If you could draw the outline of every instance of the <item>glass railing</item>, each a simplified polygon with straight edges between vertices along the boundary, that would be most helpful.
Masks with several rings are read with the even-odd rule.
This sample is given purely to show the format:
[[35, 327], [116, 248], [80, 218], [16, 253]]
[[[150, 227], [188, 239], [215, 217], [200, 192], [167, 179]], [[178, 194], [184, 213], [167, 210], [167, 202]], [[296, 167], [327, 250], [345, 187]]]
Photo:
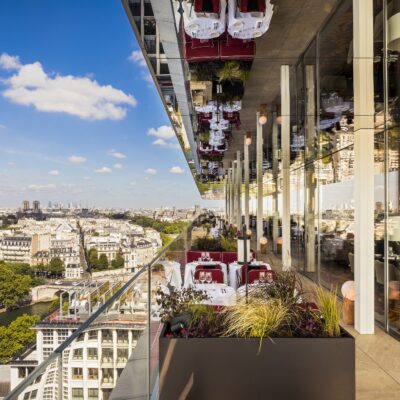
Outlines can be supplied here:
[[[168, 288], [180, 286], [182, 282], [181, 266], [186, 265], [186, 253], [190, 246], [192, 231], [198, 220], [196, 220], [158, 254], [148, 266], [143, 267], [132, 275], [119, 274], [89, 282], [82, 288], [72, 287], [59, 309], [35, 325], [38, 333], [36, 347], [26, 352], [27, 355], [11, 362], [10, 367], [15, 370], [12, 375], [21, 377], [12, 381], [11, 392], [4, 398], [8, 400], [15, 399], [28, 400], [33, 399], [54, 400], [97, 399], [110, 400], [120, 398], [157, 398], [158, 382], [158, 338], [161, 331], [161, 324], [157, 316], [156, 291], [160, 286]], [[61, 345], [52, 347], [51, 343], [57, 343], [58, 332], [65, 334], [66, 330], [71, 334]], [[53, 341], [43, 340], [49, 336], [55, 338]], [[30, 374], [24, 378], [22, 368]]]

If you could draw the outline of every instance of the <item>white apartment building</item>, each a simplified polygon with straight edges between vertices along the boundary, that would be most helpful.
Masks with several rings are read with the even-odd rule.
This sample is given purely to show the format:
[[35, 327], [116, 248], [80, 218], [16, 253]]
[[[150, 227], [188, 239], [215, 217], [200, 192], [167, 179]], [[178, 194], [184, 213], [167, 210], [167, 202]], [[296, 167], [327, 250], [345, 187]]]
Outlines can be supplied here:
[[143, 266], [151, 262], [155, 255], [156, 251], [155, 247], [153, 245], [152, 241], [144, 238], [142, 238], [137, 240], [132, 244], [123, 247], [122, 251], [124, 259], [124, 267], [128, 272], [137, 270], [136, 268]]
[[32, 237], [25, 235], [16, 235], [14, 236], [6, 236], [2, 238], [0, 246], [0, 258], [5, 261], [13, 262], [31, 263], [32, 245]]
[[122, 241], [121, 235], [117, 234], [112, 234], [109, 236], [90, 236], [85, 243], [87, 250], [93, 249], [97, 249], [98, 256], [105, 254], [110, 262], [117, 257], [118, 253], [121, 249], [121, 239]]
[[[34, 399], [41, 400], [108, 400], [112, 390], [115, 386], [134, 348], [141, 333], [146, 326], [145, 300], [147, 295], [143, 289], [135, 298], [128, 296], [118, 308], [113, 307], [113, 311], [101, 316], [85, 331], [78, 336], [64, 351], [62, 355], [61, 364], [57, 360], [49, 365], [43, 374], [36, 379], [19, 398], [26, 400]], [[17, 360], [12, 361], [10, 372], [11, 389], [15, 388], [37, 365], [46, 360], [48, 356], [74, 332], [88, 315], [78, 315], [76, 322], [73, 316], [68, 315], [58, 316], [56, 311], [53, 315], [39, 322], [35, 326], [36, 332], [36, 349]], [[57, 397], [61, 374], [62, 396]]]
[[65, 278], [68, 279], [79, 279], [81, 278], [84, 271], [80, 264], [66, 264], [65, 269]]

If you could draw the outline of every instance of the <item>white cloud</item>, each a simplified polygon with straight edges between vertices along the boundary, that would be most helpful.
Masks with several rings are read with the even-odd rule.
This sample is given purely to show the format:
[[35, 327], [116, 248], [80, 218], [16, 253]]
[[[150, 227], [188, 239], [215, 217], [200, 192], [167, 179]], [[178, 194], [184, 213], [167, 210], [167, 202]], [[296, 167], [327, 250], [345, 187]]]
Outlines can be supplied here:
[[108, 151], [108, 155], [109, 155], [115, 158], [120, 159], [125, 159], [127, 156], [124, 154], [115, 150], [112, 149]]
[[21, 66], [20, 61], [18, 56], [12, 56], [6, 53], [2, 53], [4, 54], [0, 54], [0, 68], [7, 70], [17, 70], [21, 68]]
[[104, 167], [99, 168], [94, 170], [93, 172], [98, 173], [111, 173], [112, 171], [112, 169], [108, 167], [102, 166]]
[[128, 58], [128, 60], [141, 66], [146, 66], [146, 62], [143, 55], [142, 51], [138, 50], [133, 50], [131, 54]]
[[150, 136], [156, 137], [156, 141], [155, 139], [151, 144], [167, 148], [171, 148], [175, 149], [180, 148], [180, 146], [176, 139], [175, 133], [172, 127], [163, 125], [158, 128], [151, 128], [147, 131], [147, 135]]
[[146, 174], [151, 175], [155, 175], [157, 172], [157, 170], [153, 168], [147, 168], [145, 171]]
[[123, 169], [123, 164], [119, 163], [115, 163], [113, 166], [114, 169]]
[[16, 164], [17, 163], [11, 161], [6, 164], [9, 166], [14, 167]]
[[85, 176], [81, 179], [85, 180], [89, 180], [92, 178], [88, 176]]
[[0, 67], [9, 70], [13, 69], [17, 71], [9, 78], [2, 81], [7, 87], [2, 93], [4, 97], [17, 104], [28, 106], [34, 106], [38, 111], [66, 113], [87, 120], [102, 120], [106, 119], [117, 120], [125, 118], [128, 107], [136, 107], [137, 101], [133, 96], [109, 85], [101, 85], [96, 81], [89, 78], [69, 75], [46, 74], [40, 62], [22, 65], [17, 58], [3, 53], [0, 57]]
[[165, 146], [169, 145], [168, 144], [164, 139], [160, 138], [152, 142], [153, 145]]
[[175, 174], [183, 174], [184, 172], [184, 171], [181, 167], [177, 166], [172, 167], [169, 171], [170, 173]]
[[35, 190], [45, 190], [52, 189], [56, 188], [56, 185], [52, 184], [32, 184], [28, 186], [28, 189]]
[[57, 176], [59, 175], [59, 171], [57, 170], [51, 170], [47, 173], [52, 176]]
[[131, 187], [132, 186], [134, 186], [138, 183], [134, 181], [132, 182], [130, 182]]
[[145, 81], [151, 84], [154, 84], [154, 81], [152, 76], [150, 72], [146, 72], [148, 73], [143, 73], [142, 76]]
[[171, 139], [175, 137], [175, 135], [174, 131], [171, 126], [167, 126], [163, 125], [165, 126], [161, 126], [158, 128], [150, 128], [147, 133], [147, 135], [152, 136], [166, 140]]
[[77, 164], [77, 165], [85, 163], [87, 160], [87, 158], [80, 156], [73, 155], [68, 158], [68, 161], [73, 164]]

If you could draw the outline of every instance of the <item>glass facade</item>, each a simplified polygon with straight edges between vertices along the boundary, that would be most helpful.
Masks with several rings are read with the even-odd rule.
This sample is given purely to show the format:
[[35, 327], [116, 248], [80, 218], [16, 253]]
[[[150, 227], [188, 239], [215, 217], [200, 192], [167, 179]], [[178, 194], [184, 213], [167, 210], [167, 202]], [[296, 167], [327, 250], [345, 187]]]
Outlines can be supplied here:
[[[320, 30], [299, 61], [291, 66], [291, 171], [290, 175], [291, 195], [291, 249], [292, 265], [311, 279], [327, 287], [336, 287], [339, 294], [342, 283], [354, 279], [354, 240], [355, 236], [354, 217], [354, 163], [353, 46], [353, 6], [351, 0], [343, 0]], [[400, 40], [398, 31], [395, 27], [400, 17], [400, 0], [374, 0], [374, 79], [375, 119], [374, 173], [375, 195], [375, 318], [386, 329], [394, 334], [400, 333], [400, 211], [399, 207], [400, 179], [399, 175], [400, 133]], [[273, 186], [278, 189], [263, 202], [267, 206], [265, 216], [275, 215], [279, 228], [281, 195], [281, 161], [278, 166], [271, 166]], [[279, 243], [280, 229], [274, 242], [274, 249], [279, 253]], [[280, 131], [276, 140], [280, 148]], [[277, 149], [274, 159], [279, 160]], [[278, 207], [274, 214], [275, 201]], [[273, 236], [271, 228], [268, 236]], [[267, 185], [272, 183], [266, 178]]]

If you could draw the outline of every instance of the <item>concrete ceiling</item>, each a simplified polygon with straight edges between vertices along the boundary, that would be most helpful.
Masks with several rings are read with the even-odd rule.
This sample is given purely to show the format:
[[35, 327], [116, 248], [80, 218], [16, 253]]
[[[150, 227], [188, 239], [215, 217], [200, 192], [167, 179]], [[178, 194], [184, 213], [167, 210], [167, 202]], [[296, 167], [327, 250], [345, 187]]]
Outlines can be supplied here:
[[[340, 0], [274, 0], [270, 2], [276, 6], [269, 30], [266, 34], [256, 40], [256, 57], [253, 63], [249, 79], [245, 87], [245, 92], [242, 104], [240, 131], [234, 130], [231, 144], [224, 158], [224, 166], [229, 168], [230, 162], [234, 159], [237, 150], [243, 150], [243, 135], [248, 131], [255, 132], [256, 126], [256, 113], [259, 108], [260, 104], [267, 104], [270, 109], [275, 104], [279, 104], [280, 84], [280, 66], [284, 64], [295, 65], [300, 56], [304, 52], [324, 21]], [[254, 160], [255, 149], [254, 140], [250, 152]], [[271, 131], [271, 127], [264, 128], [264, 137]]]

